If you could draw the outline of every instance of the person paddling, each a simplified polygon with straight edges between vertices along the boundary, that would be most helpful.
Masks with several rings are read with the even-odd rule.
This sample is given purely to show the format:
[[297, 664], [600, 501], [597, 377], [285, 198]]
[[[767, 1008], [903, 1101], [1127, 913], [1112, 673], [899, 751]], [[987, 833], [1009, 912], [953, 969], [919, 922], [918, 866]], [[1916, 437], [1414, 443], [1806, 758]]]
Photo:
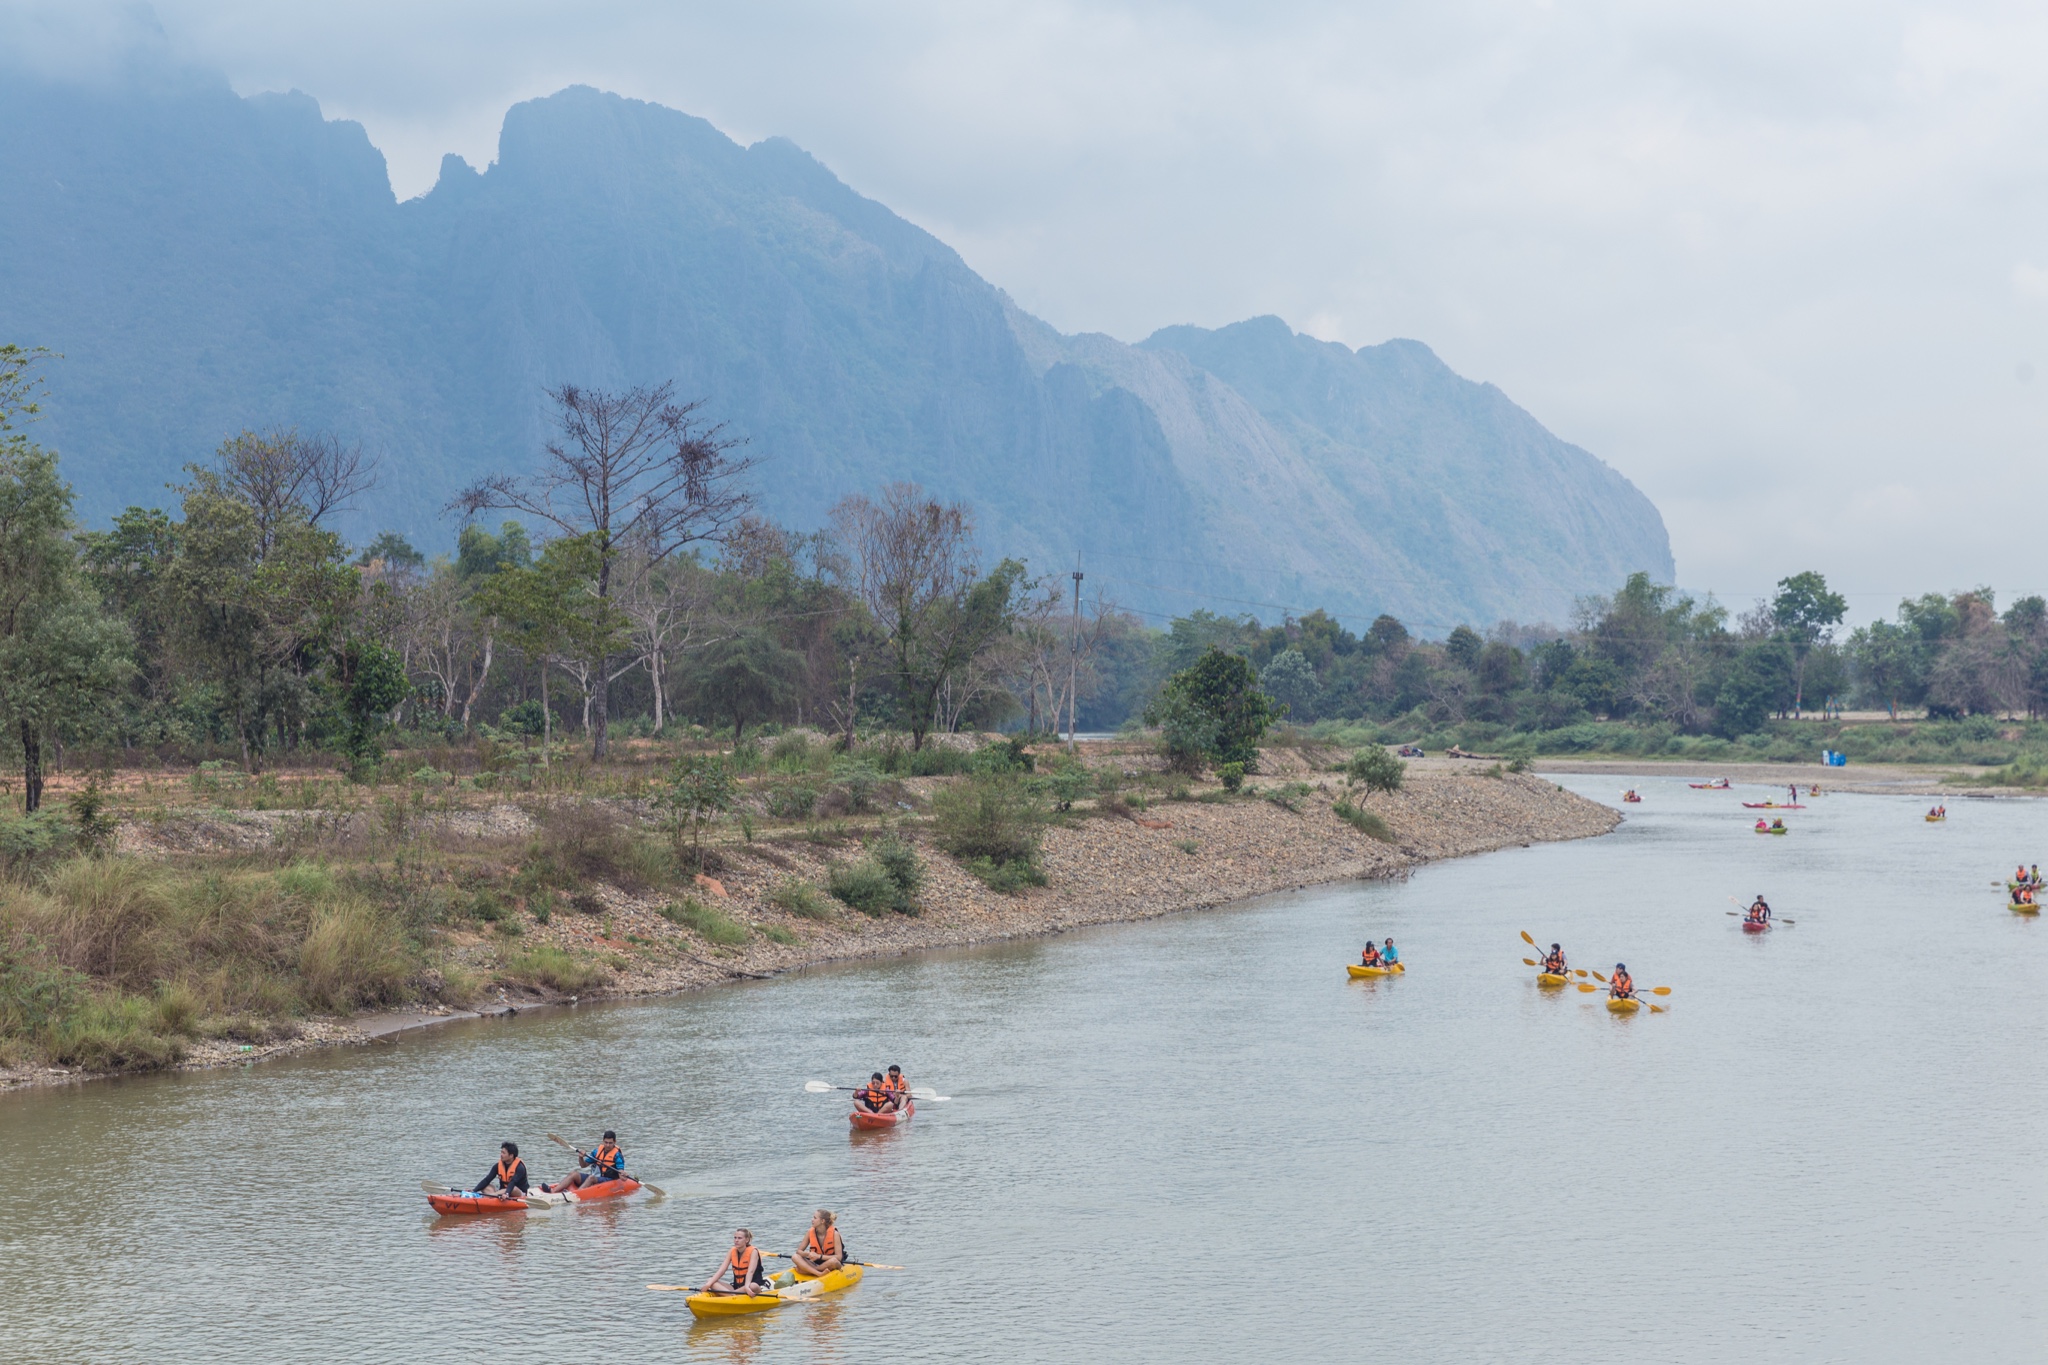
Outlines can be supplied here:
[[791, 1259], [796, 1268], [804, 1274], [815, 1278], [820, 1277], [846, 1264], [846, 1251], [832, 1211], [818, 1209], [809, 1230]]
[[1392, 937], [1385, 938], [1380, 957], [1381, 965], [1390, 969], [1399, 965], [1400, 959]]
[[577, 1189], [587, 1184], [597, 1184], [622, 1178], [624, 1171], [623, 1153], [617, 1143], [615, 1131], [606, 1129], [599, 1144], [588, 1153], [578, 1153], [578, 1167], [591, 1167], [589, 1171], [579, 1170], [563, 1180], [552, 1185], [543, 1184], [542, 1189], [546, 1192], [560, 1192]]
[[1381, 956], [1379, 947], [1374, 943], [1369, 941], [1362, 951], [1361, 956], [1361, 965], [1368, 967], [1376, 967], [1381, 965]]
[[884, 1082], [896, 1096], [899, 1108], [910, 1101], [910, 1088], [900, 1066], [892, 1064], [888, 1069]]
[[1558, 943], [1553, 943], [1549, 952], [1544, 958], [1540, 970], [1547, 974], [1562, 977], [1567, 975], [1567, 960]]
[[871, 1073], [871, 1079], [868, 1085], [854, 1092], [853, 1099], [856, 1108], [872, 1114], [886, 1114], [895, 1112], [900, 1107], [896, 1095], [890, 1090], [882, 1072]]
[[1748, 922], [1756, 924], [1767, 924], [1772, 916], [1771, 909], [1760, 892], [1746, 913]]
[[520, 1159], [517, 1143], [508, 1141], [501, 1144], [500, 1157], [476, 1188], [478, 1194], [484, 1193], [496, 1181], [502, 1198], [521, 1199], [530, 1193], [529, 1176], [524, 1162]]
[[1784, 821], [1782, 817], [1772, 819], [1770, 827], [1773, 831], [1785, 829]]
[[1614, 999], [1635, 999], [1635, 991], [1632, 980], [1623, 963], [1616, 963], [1610, 983], [1610, 996]]
[[702, 1287], [702, 1292], [714, 1294], [752, 1295], [771, 1293], [761, 1253], [753, 1244], [750, 1229], [740, 1228], [733, 1233], [733, 1245], [720, 1267]]

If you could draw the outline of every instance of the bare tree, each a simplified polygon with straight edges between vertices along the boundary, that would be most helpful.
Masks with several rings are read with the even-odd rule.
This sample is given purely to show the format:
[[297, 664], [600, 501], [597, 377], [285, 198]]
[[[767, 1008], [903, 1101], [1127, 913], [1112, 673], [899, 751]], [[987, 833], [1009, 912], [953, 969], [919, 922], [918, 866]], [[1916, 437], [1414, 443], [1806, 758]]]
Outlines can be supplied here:
[[[494, 475], [475, 483], [449, 505], [469, 518], [486, 509], [517, 511], [548, 524], [564, 535], [590, 535], [597, 557], [596, 598], [609, 607], [616, 564], [627, 544], [639, 545], [651, 563], [659, 563], [684, 545], [715, 539], [747, 513], [753, 500], [738, 482], [754, 461], [730, 455], [741, 443], [722, 436], [723, 427], [698, 421], [701, 402], [675, 403], [672, 383], [615, 392], [565, 385], [549, 391], [561, 435], [547, 443], [541, 469], [530, 476]], [[593, 757], [601, 759], [607, 754], [609, 658], [593, 659]]]
[[294, 429], [274, 429], [261, 433], [246, 430], [224, 442], [215, 454], [215, 468], [225, 489], [255, 510], [262, 550], [267, 555], [286, 516], [296, 512], [313, 526], [375, 485], [378, 461], [357, 446], [345, 446], [332, 435], [303, 436]]

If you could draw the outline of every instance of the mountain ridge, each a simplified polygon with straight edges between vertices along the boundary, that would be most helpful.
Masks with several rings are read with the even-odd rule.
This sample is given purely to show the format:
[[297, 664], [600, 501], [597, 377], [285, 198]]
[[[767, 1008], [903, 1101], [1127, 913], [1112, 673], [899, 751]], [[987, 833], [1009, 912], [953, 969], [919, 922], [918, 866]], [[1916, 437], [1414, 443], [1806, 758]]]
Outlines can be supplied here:
[[739, 145], [700, 117], [579, 86], [510, 109], [495, 162], [479, 171], [451, 153], [427, 194], [399, 202], [368, 134], [299, 93], [247, 97], [195, 80], [116, 90], [28, 79], [0, 91], [0, 111], [23, 130], [0, 151], [0, 174], [23, 191], [0, 206], [0, 330], [65, 353], [42, 434], [62, 452], [88, 519], [163, 497], [157, 488], [235, 429], [279, 423], [329, 430], [387, 453], [385, 490], [347, 528], [361, 536], [389, 526], [431, 545], [452, 538], [439, 510], [454, 489], [485, 470], [527, 467], [542, 440], [545, 386], [675, 381], [760, 453], [764, 510], [795, 525], [817, 525], [837, 496], [903, 477], [976, 505], [985, 547], [1057, 572], [1079, 556], [1125, 605], [1168, 614], [1238, 603], [1402, 616], [1424, 626], [1563, 615], [1575, 595], [1610, 590], [1633, 568], [1672, 577], [1668, 538], [1651, 503], [1596, 456], [1560, 441], [1494, 387], [1458, 378], [1419, 341], [1352, 349], [1300, 336], [1273, 317], [1213, 330], [1169, 326], [1134, 346], [1097, 334], [1064, 335], [1024, 311], [941, 240], [855, 191], [788, 138]]

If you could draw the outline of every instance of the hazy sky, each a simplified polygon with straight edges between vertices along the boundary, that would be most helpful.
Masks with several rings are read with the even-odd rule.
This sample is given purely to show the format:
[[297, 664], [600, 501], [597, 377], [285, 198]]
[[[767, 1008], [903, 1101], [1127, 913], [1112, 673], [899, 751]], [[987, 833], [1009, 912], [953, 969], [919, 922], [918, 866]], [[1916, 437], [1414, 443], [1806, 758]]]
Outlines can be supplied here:
[[1671, 529], [1682, 582], [1741, 606], [1784, 573], [1816, 566], [1851, 593], [1857, 617], [1887, 612], [1901, 593], [1990, 582], [2010, 596], [2048, 586], [2030, 510], [2048, 502], [2048, 6], [1993, 3], [1489, 0], [1264, 3], [862, 3], [453, 0], [157, 0], [155, 11], [179, 52], [225, 71], [241, 92], [298, 87], [368, 128], [404, 197], [427, 189], [443, 151], [488, 163], [506, 106], [580, 81], [701, 114], [741, 141], [787, 134], [854, 186], [951, 242], [979, 272], [1060, 328], [1137, 339], [1170, 322], [1216, 325], [1264, 312], [1353, 345], [1414, 336], [1626, 473], [1658, 503]]

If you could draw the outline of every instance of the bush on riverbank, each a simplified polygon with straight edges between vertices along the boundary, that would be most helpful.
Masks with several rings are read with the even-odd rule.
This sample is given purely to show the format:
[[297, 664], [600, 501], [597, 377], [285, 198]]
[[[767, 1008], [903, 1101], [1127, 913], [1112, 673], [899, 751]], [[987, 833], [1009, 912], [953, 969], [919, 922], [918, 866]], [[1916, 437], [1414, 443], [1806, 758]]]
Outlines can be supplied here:
[[1045, 884], [1038, 863], [1042, 832], [1050, 816], [1045, 802], [1031, 784], [1016, 776], [981, 775], [935, 794], [930, 805], [935, 841], [992, 890], [1012, 893], [1027, 885]]

